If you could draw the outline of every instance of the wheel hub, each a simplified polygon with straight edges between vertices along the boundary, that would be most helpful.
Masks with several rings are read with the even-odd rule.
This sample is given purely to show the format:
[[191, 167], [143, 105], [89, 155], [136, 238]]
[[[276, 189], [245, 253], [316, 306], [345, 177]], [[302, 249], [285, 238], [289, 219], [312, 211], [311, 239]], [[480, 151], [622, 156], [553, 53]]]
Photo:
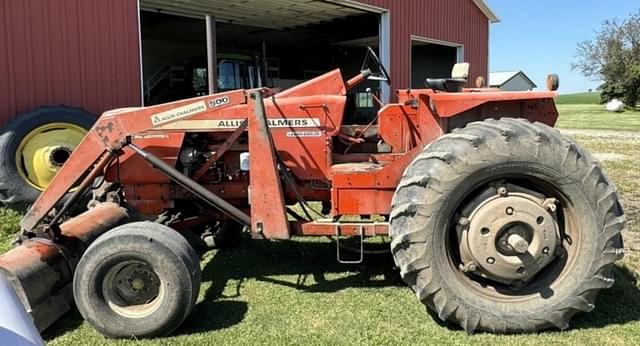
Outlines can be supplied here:
[[33, 187], [39, 190], [43, 190], [47, 187], [62, 165], [66, 162], [74, 148], [81, 142], [87, 131], [77, 125], [66, 123], [49, 123], [33, 130], [24, 137], [18, 147], [15, 154], [17, 169], [22, 178]]
[[461, 259], [464, 263], [463, 270], [501, 283], [510, 284], [525, 282], [530, 279], [553, 260], [556, 247], [560, 245], [559, 236], [559, 227], [555, 217], [556, 203], [555, 199], [548, 199], [536, 192], [512, 185], [507, 185], [489, 189], [492, 191], [480, 194], [477, 200], [471, 201], [471, 212], [468, 217], [463, 216], [460, 223], [459, 234]]
[[48, 160], [51, 166], [62, 167], [67, 160], [70, 156], [73, 149], [67, 146], [60, 146], [58, 147], [51, 148]]
[[118, 294], [122, 299], [124, 303], [131, 305], [136, 305], [145, 304], [151, 301], [157, 297], [159, 292], [160, 281], [154, 272], [144, 264], [138, 263], [130, 264], [122, 268], [116, 275], [115, 279], [117, 283], [116, 288]]

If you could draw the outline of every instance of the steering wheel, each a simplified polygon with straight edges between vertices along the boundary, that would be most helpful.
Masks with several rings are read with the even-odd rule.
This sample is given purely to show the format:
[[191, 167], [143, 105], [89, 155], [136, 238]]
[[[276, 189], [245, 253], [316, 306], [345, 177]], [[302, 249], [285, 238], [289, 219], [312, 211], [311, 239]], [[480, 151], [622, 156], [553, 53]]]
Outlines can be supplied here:
[[391, 78], [388, 72], [382, 63], [377, 55], [371, 47], [367, 47], [367, 53], [363, 62], [361, 69], [361, 71], [370, 70], [369, 65], [372, 61], [376, 66], [377, 73], [373, 73], [367, 79], [374, 80], [383, 81], [390, 85], [391, 85]]

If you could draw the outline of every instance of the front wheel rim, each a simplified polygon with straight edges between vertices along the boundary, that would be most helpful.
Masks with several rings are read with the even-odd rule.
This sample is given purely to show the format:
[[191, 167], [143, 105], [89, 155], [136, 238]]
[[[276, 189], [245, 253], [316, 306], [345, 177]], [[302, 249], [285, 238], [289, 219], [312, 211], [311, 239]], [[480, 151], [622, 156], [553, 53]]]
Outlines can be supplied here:
[[107, 304], [112, 311], [119, 315], [127, 318], [136, 319], [145, 318], [156, 312], [162, 304], [166, 295], [165, 289], [159, 277], [148, 263], [135, 260], [119, 263], [108, 270], [102, 284], [102, 290], [103, 296]]

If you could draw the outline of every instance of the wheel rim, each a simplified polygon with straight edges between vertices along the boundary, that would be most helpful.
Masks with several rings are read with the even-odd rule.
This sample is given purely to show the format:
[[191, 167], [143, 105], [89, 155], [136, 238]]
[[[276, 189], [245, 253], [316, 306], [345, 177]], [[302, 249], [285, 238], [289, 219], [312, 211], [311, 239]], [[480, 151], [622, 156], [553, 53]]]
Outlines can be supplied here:
[[571, 269], [575, 261], [581, 240], [577, 227], [576, 215], [569, 199], [554, 187], [543, 182], [534, 181], [529, 177], [522, 179], [514, 179], [509, 183], [503, 179], [488, 183], [470, 193], [458, 209], [447, 241], [447, 250], [450, 264], [462, 284], [493, 300], [510, 301], [527, 299], [533, 296], [540, 295], [541, 291], [553, 291]]
[[118, 264], [110, 269], [105, 276], [102, 289], [105, 300], [112, 311], [124, 317], [136, 319], [146, 317], [154, 313], [160, 306], [165, 296], [164, 286], [158, 276], [149, 264], [141, 261], [127, 261]]
[[50, 123], [39, 127], [31, 131], [21, 141], [16, 151], [16, 166], [21, 177], [31, 186], [40, 191], [44, 190], [49, 184], [57, 172], [67, 160], [71, 153], [84, 137], [87, 132], [83, 127], [68, 123]]

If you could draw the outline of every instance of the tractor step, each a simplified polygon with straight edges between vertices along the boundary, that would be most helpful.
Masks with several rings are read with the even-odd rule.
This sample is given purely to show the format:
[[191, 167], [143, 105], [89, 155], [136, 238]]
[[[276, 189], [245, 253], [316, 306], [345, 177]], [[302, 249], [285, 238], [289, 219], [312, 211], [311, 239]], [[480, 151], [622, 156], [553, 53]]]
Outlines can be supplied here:
[[341, 254], [341, 249], [342, 247], [340, 243], [341, 232], [340, 227], [340, 223], [335, 223], [336, 253], [336, 257], [338, 262], [342, 264], [358, 264], [363, 262], [364, 256], [364, 224], [359, 224], [356, 226], [358, 230], [359, 240], [359, 251], [357, 251], [359, 255], [358, 259], [354, 260], [348, 260], [343, 258]]
[[[363, 262], [365, 253], [364, 246], [364, 239], [367, 237], [380, 236], [384, 236], [388, 235], [389, 222], [366, 221], [336, 222], [326, 219], [316, 220], [316, 221], [301, 223], [294, 223], [292, 229], [297, 235], [310, 236], [331, 236], [335, 237], [337, 262], [344, 264], [358, 264]], [[359, 238], [359, 244], [357, 248], [351, 248], [341, 243], [341, 237], [354, 237]], [[343, 253], [345, 249], [357, 253], [356, 259], [350, 260], [345, 258]]]

